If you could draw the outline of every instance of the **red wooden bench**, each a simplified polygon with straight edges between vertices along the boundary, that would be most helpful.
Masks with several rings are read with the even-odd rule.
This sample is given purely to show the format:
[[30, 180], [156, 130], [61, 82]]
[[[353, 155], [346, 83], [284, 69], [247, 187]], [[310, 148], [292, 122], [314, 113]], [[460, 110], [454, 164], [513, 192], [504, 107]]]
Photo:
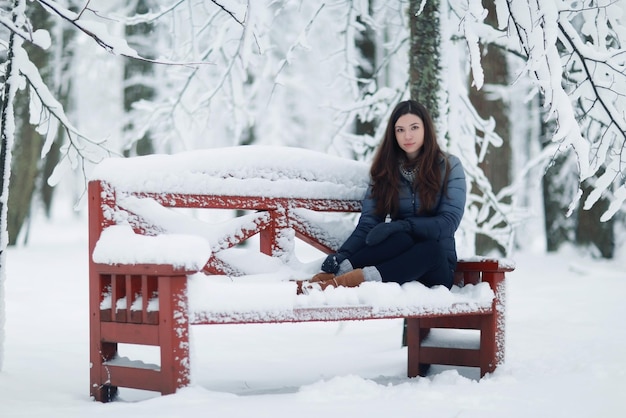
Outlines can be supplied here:
[[[178, 164], [187, 157], [169, 156], [158, 160], [143, 157], [106, 162], [89, 183], [90, 325], [90, 393], [96, 400], [106, 402], [114, 399], [118, 387], [136, 388], [169, 394], [190, 384], [189, 326], [200, 324], [236, 324], [405, 318], [409, 377], [418, 376], [426, 364], [479, 367], [481, 376], [493, 371], [504, 360], [505, 310], [505, 274], [514, 267], [499, 260], [478, 259], [459, 262], [455, 276], [457, 287], [487, 282], [492, 292], [487, 299], [454, 301], [441, 305], [418, 303], [375, 307], [367, 304], [306, 306], [283, 306], [279, 308], [203, 309], [192, 308], [187, 290], [191, 280], [212, 280], [212, 276], [239, 276], [247, 273], [221, 255], [254, 236], [258, 236], [261, 254], [290, 262], [295, 237], [326, 253], [333, 251], [341, 242], [305, 213], [359, 212], [361, 201], [348, 193], [339, 198], [272, 194], [262, 187], [263, 194], [238, 193], [235, 188], [227, 195], [217, 186], [189, 192], [173, 186], [164, 186], [164, 177], [148, 182], [135, 178], [138, 172], [150, 174], [149, 168], [165, 177], [184, 166], [189, 171], [188, 164]], [[245, 215], [227, 222], [228, 227], [217, 228], [224, 235], [203, 246], [204, 239], [188, 232], [202, 230], [194, 219], [186, 226], [189, 208], [247, 210]], [[432, 328], [474, 329], [480, 331], [478, 347], [438, 347], [428, 343], [428, 331]], [[118, 344], [136, 344], [160, 347], [160, 365], [151, 365], [138, 360], [129, 360], [118, 355]], [[133, 260], [123, 245], [139, 237], [136, 245], [142, 254]], [[291, 157], [321, 158], [306, 151], [281, 150]], [[223, 172], [203, 173], [217, 182], [224, 181]], [[295, 294], [295, 283], [279, 282], [287, 289], [284, 294]], [[119, 170], [132, 169], [136, 171], [127, 171], [131, 185], [127, 184]], [[205, 250], [205, 258], [194, 256], [189, 253]], [[206, 161], [212, 153], [195, 156]], [[179, 251], [180, 257], [161, 257]], [[186, 208], [177, 213], [168, 208]], [[149, 258], [153, 243], [155, 258]], [[169, 241], [174, 242], [171, 252], [167, 247]]]

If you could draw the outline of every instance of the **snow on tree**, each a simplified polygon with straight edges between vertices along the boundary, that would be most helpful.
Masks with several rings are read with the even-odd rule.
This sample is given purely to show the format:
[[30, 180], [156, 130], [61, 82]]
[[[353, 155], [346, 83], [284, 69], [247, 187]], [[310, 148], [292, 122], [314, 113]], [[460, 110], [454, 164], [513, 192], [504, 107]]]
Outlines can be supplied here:
[[[513, 0], [497, 0], [496, 4], [500, 33], [495, 33], [493, 29], [479, 24], [484, 18], [484, 10], [479, 2], [470, 2], [464, 19], [473, 21], [472, 32], [466, 34], [469, 46], [475, 83], [480, 87], [482, 76], [480, 72], [480, 54], [476, 46], [479, 39], [496, 43], [525, 57], [526, 65], [519, 77], [528, 76], [535, 84], [542, 96], [548, 119], [556, 121], [556, 130], [552, 140], [557, 146], [551, 149], [554, 155], [571, 148], [577, 156], [579, 184], [599, 173], [594, 182], [593, 191], [584, 202], [584, 209], [590, 209], [603, 195], [612, 201], [601, 219], [607, 221], [622, 209], [626, 200], [626, 163], [623, 153], [626, 142], [626, 115], [623, 111], [626, 101], [626, 64], [624, 46], [626, 35], [622, 4], [609, 0], [596, 0], [588, 2], [558, 1], [525, 2]], [[581, 189], [570, 205], [570, 212], [577, 204], [583, 193]]]

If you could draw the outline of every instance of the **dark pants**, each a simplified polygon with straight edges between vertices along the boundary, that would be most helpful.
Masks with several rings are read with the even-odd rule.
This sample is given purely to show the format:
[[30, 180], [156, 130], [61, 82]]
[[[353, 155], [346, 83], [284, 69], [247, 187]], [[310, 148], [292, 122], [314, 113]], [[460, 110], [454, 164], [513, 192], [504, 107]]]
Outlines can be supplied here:
[[375, 266], [380, 273], [384, 282], [395, 282], [400, 284], [416, 280], [429, 287], [437, 285], [443, 285], [450, 289], [453, 283], [453, 272], [449, 264], [446, 254], [437, 241], [432, 240], [416, 242], [410, 234], [403, 232], [393, 234], [379, 244], [365, 247], [348, 258], [354, 268], [362, 268], [368, 266]]

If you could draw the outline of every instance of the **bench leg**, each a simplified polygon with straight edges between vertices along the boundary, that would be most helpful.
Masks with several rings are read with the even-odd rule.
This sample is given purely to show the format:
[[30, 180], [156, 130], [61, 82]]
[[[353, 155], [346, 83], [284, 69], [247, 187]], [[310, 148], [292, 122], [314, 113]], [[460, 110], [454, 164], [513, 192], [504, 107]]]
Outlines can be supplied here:
[[485, 317], [481, 322], [480, 331], [480, 372], [481, 378], [488, 373], [492, 373], [496, 368], [504, 362], [505, 352], [505, 305], [506, 290], [503, 273], [495, 273], [487, 276], [496, 295], [493, 305], [493, 314]]
[[117, 396], [118, 388], [109, 384], [110, 378], [103, 366], [105, 362], [116, 357], [118, 352], [118, 347], [117, 343], [111, 342], [103, 342], [101, 334], [101, 321], [100, 298], [104, 288], [100, 275], [94, 271], [90, 271], [90, 322], [89, 327], [90, 337], [90, 384], [89, 393], [96, 401], [103, 402], [110, 402]]
[[406, 318], [403, 333], [406, 337], [407, 353], [408, 358], [407, 375], [409, 377], [425, 376], [428, 372], [429, 366], [428, 364], [420, 363], [420, 353], [422, 341], [427, 337], [430, 331], [430, 328], [421, 328], [419, 318]]
[[161, 353], [161, 391], [162, 395], [175, 393], [177, 389], [188, 386], [190, 382], [189, 331], [189, 325], [187, 295], [187, 276], [177, 276], [175, 277], [159, 277], [159, 341]]
[[118, 391], [118, 387], [102, 383], [108, 381], [107, 376], [103, 376], [103, 363], [114, 358], [117, 354], [117, 343], [109, 343], [99, 341], [99, 332], [97, 336], [98, 341], [91, 341], [91, 357], [90, 380], [91, 387], [90, 394], [96, 401], [103, 402], [108, 402], [112, 401], [116, 398]]

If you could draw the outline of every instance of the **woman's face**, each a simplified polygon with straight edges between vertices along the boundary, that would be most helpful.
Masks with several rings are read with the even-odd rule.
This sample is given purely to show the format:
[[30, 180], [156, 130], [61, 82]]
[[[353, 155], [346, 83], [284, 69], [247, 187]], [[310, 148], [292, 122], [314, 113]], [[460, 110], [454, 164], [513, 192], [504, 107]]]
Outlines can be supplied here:
[[410, 113], [401, 116], [397, 121], [395, 125], [395, 135], [398, 145], [406, 154], [408, 160], [412, 160], [417, 157], [424, 143], [424, 128], [422, 118]]

